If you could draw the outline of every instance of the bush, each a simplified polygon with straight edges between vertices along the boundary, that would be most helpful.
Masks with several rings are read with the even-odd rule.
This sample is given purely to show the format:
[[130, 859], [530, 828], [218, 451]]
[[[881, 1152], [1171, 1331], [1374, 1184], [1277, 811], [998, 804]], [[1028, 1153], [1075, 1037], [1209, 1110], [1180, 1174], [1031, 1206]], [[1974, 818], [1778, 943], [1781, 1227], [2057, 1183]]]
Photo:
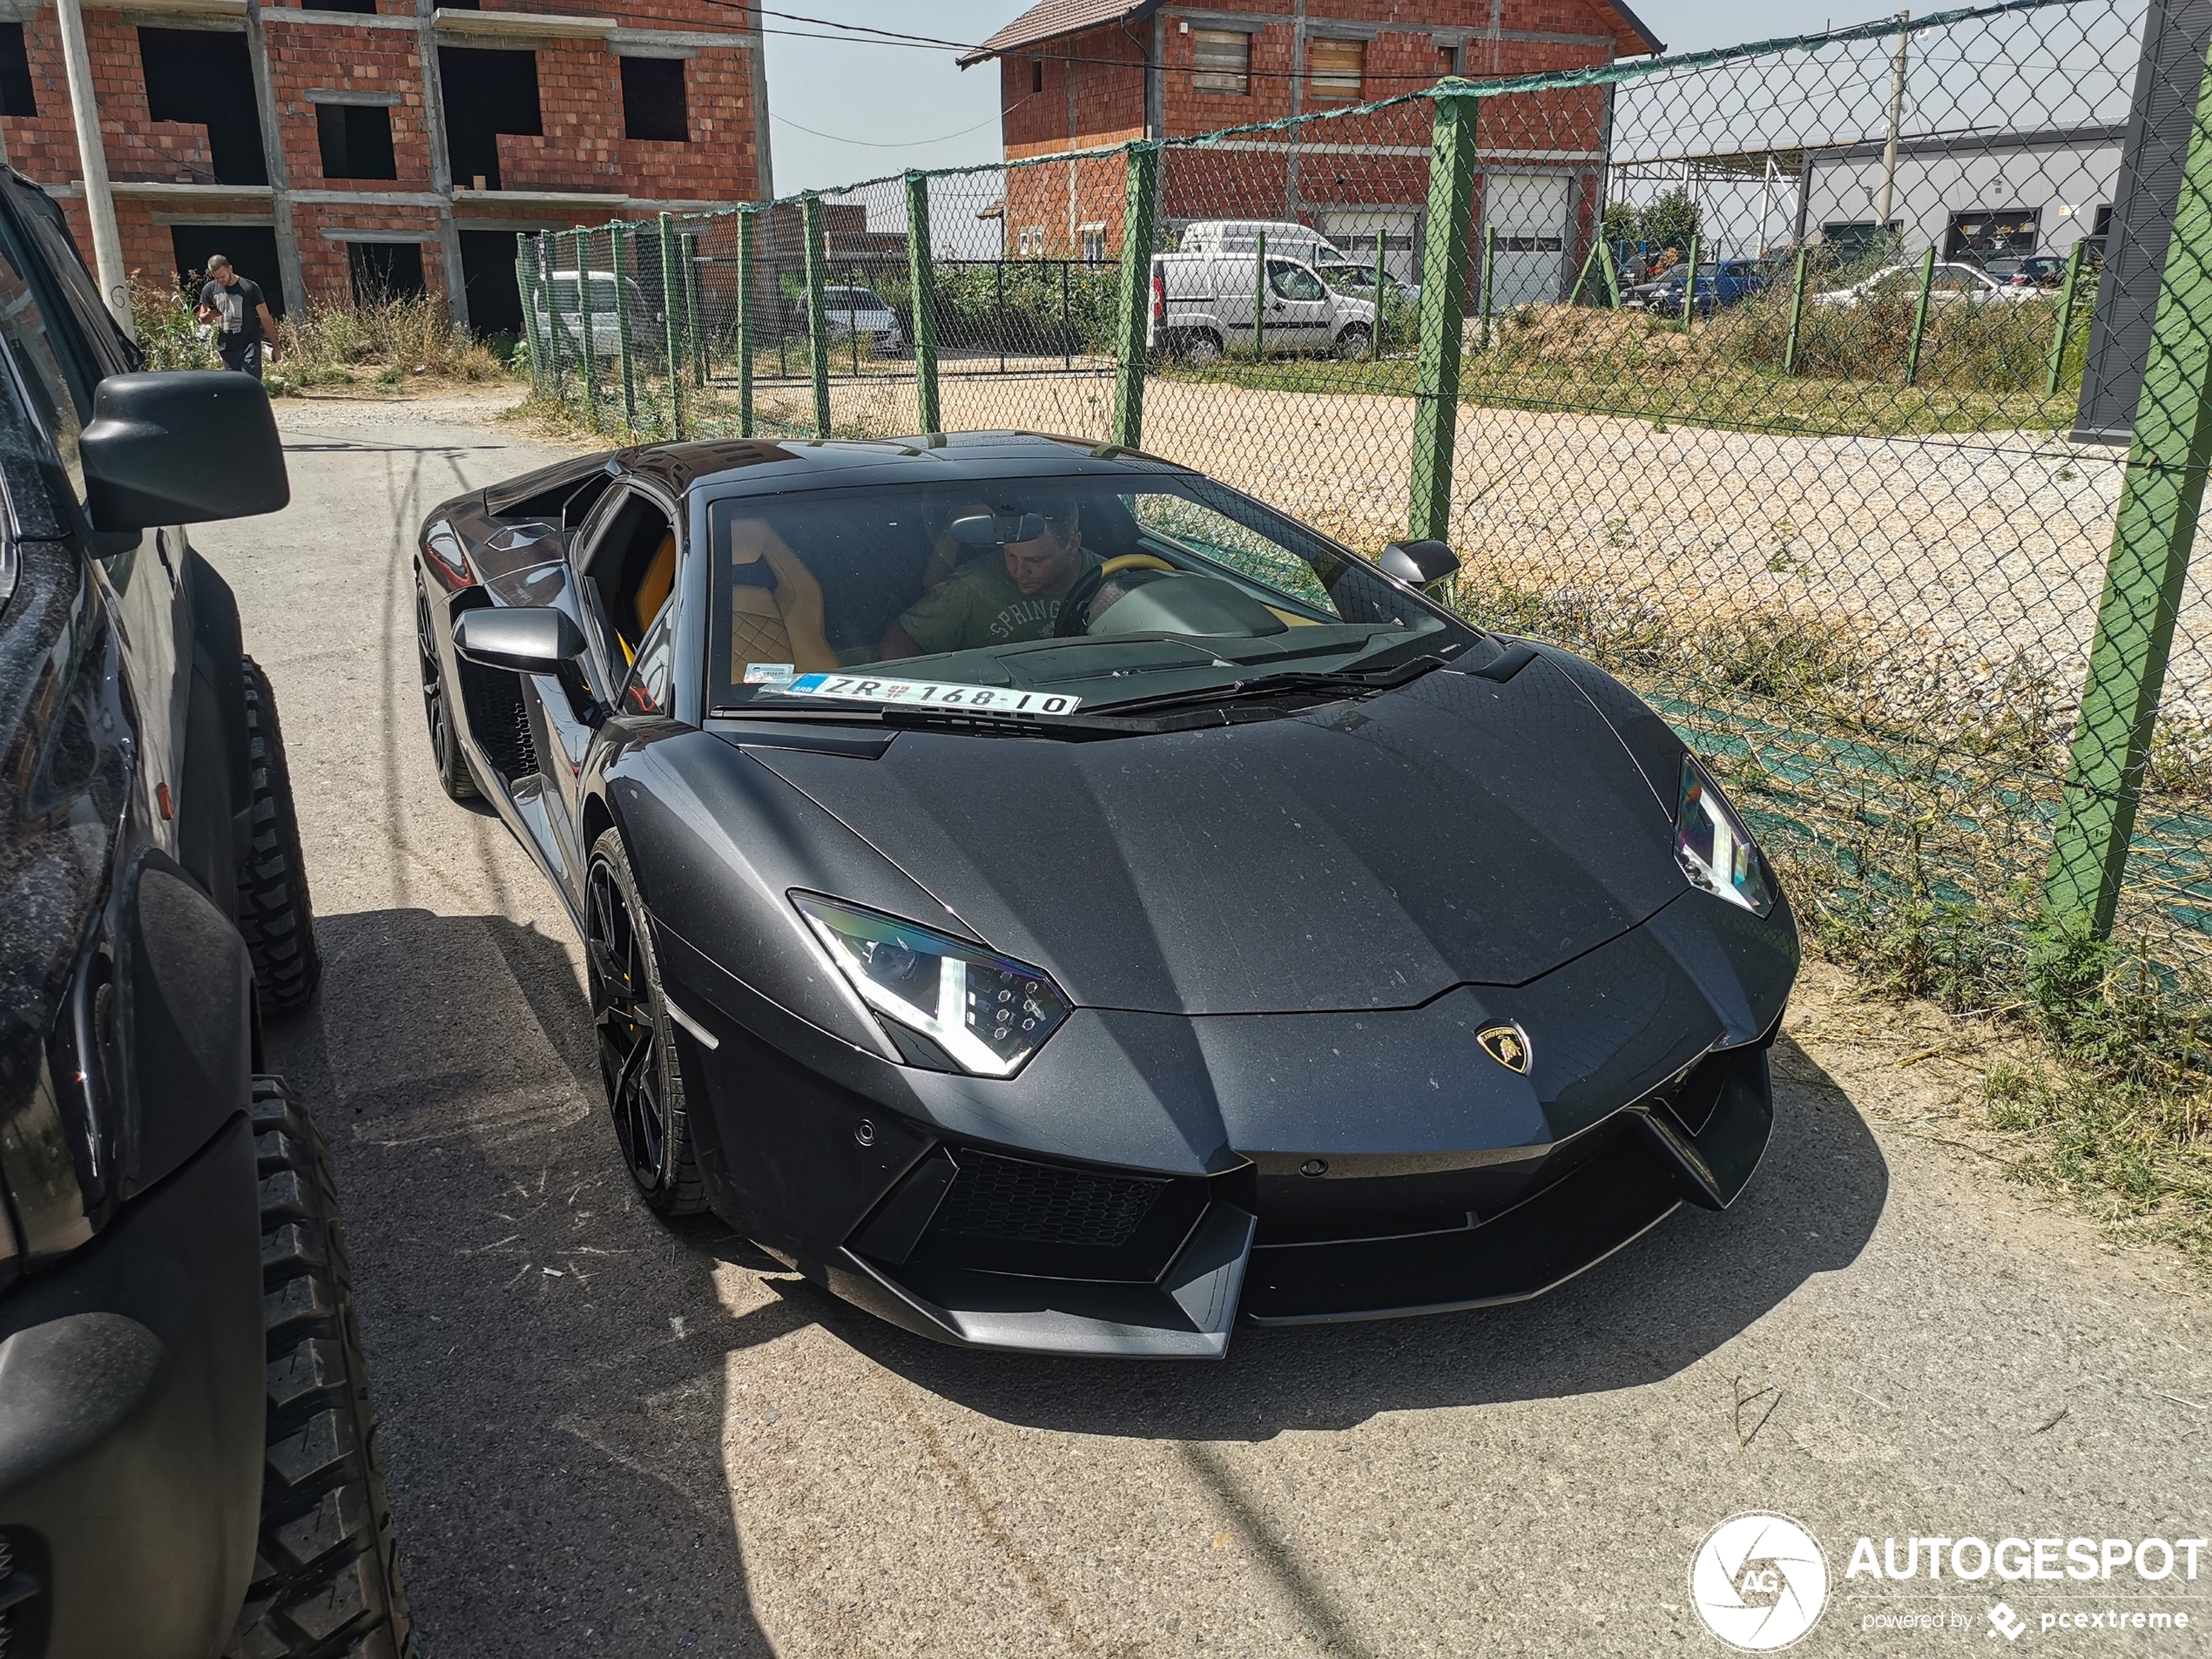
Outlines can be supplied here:
[[487, 346], [454, 321], [440, 297], [424, 295], [382, 298], [356, 304], [324, 300], [311, 301], [304, 317], [286, 319], [280, 322], [280, 346], [288, 371], [306, 385], [351, 379], [354, 368], [378, 368], [385, 371], [381, 382], [392, 386], [410, 374], [475, 383], [506, 378], [509, 367]]
[[179, 287], [158, 287], [141, 280], [132, 282], [132, 304], [137, 341], [149, 370], [202, 369], [220, 368], [220, 362], [209, 342], [199, 336], [194, 300]]

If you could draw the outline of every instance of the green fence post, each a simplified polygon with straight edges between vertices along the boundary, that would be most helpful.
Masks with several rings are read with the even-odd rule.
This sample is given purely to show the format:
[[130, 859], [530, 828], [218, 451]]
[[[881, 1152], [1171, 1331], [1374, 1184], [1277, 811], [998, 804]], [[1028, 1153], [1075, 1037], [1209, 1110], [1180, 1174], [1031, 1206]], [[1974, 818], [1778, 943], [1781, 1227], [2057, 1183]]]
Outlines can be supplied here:
[[705, 315], [703, 302], [703, 279], [700, 270], [700, 236], [695, 233], [684, 234], [681, 239], [685, 273], [687, 320], [691, 351], [691, 371], [693, 385], [704, 388], [710, 381], [710, 351]]
[[563, 327], [560, 315], [559, 288], [554, 279], [550, 233], [542, 233], [536, 239], [537, 273], [539, 290], [544, 300], [545, 319], [543, 331], [546, 335], [548, 368], [552, 396], [558, 401], [566, 402], [565, 376], [562, 359], [561, 337]]
[[1496, 236], [1494, 226], [1486, 225], [1483, 233], [1483, 249], [1479, 302], [1480, 317], [1479, 341], [1480, 348], [1487, 352], [1491, 344], [1491, 334]]
[[1149, 315], [1151, 298], [1151, 273], [1160, 152], [1157, 145], [1139, 143], [1129, 149], [1126, 174], [1115, 400], [1111, 439], [1117, 446], [1141, 448]]
[[2202, 81], [2150, 340], [2110, 558], [2045, 887], [2046, 913], [2054, 921], [2103, 939], [2111, 932], [2212, 452], [2212, 68]]
[[757, 277], [757, 212], [749, 207], [739, 210], [737, 223], [737, 307], [736, 345], [738, 358], [738, 428], [740, 437], [753, 436], [754, 414], [755, 290]]
[[1801, 244], [1797, 251], [1787, 333], [1781, 371], [1785, 377], [1793, 376], [1796, 371], [1805, 294], [1810, 244]]
[[1611, 246], [1600, 237], [1600, 255], [1609, 307], [1616, 310], [1622, 308], [1622, 295], [1617, 268]]
[[809, 193], [802, 200], [802, 220], [805, 246], [805, 269], [815, 432], [817, 438], [828, 438], [831, 428], [831, 409], [828, 375], [828, 343], [825, 310], [826, 261], [820, 198]]
[[1379, 229], [1375, 234], [1375, 256], [1374, 314], [1371, 333], [1370, 360], [1379, 359], [1382, 354], [1384, 336], [1386, 273], [1385, 269], [1386, 233]]
[[1435, 98], [1419, 310], [1419, 352], [1409, 518], [1410, 535], [1415, 538], [1448, 539], [1457, 407], [1460, 379], [1462, 334], [1467, 293], [1468, 239], [1472, 219], [1479, 99], [1465, 93], [1440, 91]]
[[2062, 285], [2059, 309], [2047, 355], [2045, 389], [2046, 398], [2055, 397], [2060, 391], [2065, 354], [2071, 328], [2084, 243], [2077, 239], [2069, 253]]
[[906, 175], [912, 341], [915, 368], [918, 427], [921, 432], [929, 434], [941, 431], [935, 326], [935, 275], [932, 248], [927, 176], [922, 172], [910, 170]]
[[678, 247], [672, 214], [664, 212], [658, 215], [658, 242], [664, 303], [665, 360], [671, 437], [680, 439], [685, 436], [681, 365], [684, 360], [681, 336], [682, 295], [678, 282]]
[[1685, 270], [1685, 289], [1680, 321], [1687, 330], [1694, 326], [1695, 303], [1695, 283], [1698, 267], [1701, 237], [1694, 231], [1689, 239], [1688, 257]]
[[1266, 277], [1266, 233], [1263, 230], [1256, 235], [1254, 290], [1255, 314], [1252, 323], [1252, 350], [1256, 363], [1263, 361], [1264, 354], [1264, 314], [1267, 288]]
[[1930, 301], [1936, 252], [1932, 244], [1924, 256], [1912, 327], [1909, 341], [1904, 384], [1908, 388], [1915, 386], [1921, 357], [1928, 306]]
[[596, 311], [591, 293], [589, 233], [580, 228], [572, 233], [577, 272], [582, 368], [587, 422], [594, 432], [600, 430], [598, 402], [598, 365], [596, 335]]
[[534, 261], [523, 251], [528, 239], [518, 235], [516, 274], [523, 311], [523, 340], [529, 355], [533, 395], [543, 391], [543, 351], [536, 314], [536, 289], [531, 273]]
[[1588, 280], [1593, 266], [1597, 258], [1602, 242], [1594, 242], [1588, 253], [1566, 297], [1566, 303], [1572, 306], [1579, 303]]
[[632, 342], [628, 271], [631, 261], [625, 258], [624, 246], [627, 228], [618, 225], [610, 228], [610, 265], [616, 300], [617, 347], [622, 385], [624, 421], [626, 433], [633, 441], [637, 434], [638, 416], [635, 361]]

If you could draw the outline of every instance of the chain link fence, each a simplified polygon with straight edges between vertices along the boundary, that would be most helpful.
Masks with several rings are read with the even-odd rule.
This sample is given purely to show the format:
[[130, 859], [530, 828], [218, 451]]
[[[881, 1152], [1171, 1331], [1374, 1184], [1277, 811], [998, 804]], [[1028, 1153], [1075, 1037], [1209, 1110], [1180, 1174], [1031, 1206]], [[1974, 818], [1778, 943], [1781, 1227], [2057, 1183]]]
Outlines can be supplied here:
[[1406, 535], [1447, 540], [1460, 557], [1451, 600], [1479, 624], [1564, 643], [1624, 677], [1715, 759], [1778, 861], [1818, 946], [1963, 1009], [2020, 1007], [2067, 980], [2132, 974], [2157, 1041], [2196, 1043], [2212, 971], [2212, 637], [2202, 582], [2187, 569], [2212, 427], [2212, 111], [2198, 109], [2205, 45], [2163, 0], [2023, 0], [1733, 50], [1503, 81], [1449, 80], [1380, 104], [1332, 105], [1288, 122], [949, 172], [906, 175], [766, 204], [525, 239], [518, 259], [537, 392], [612, 438], [878, 436], [1011, 428], [1138, 445], [1251, 491], [1367, 553]]

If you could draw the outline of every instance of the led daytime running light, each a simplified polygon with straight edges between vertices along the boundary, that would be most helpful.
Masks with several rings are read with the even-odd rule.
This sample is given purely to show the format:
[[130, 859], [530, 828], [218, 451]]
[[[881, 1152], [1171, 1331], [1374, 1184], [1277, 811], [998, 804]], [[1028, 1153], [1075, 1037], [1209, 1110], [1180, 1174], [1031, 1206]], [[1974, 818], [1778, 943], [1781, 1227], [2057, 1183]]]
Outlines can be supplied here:
[[1675, 837], [1676, 860], [1692, 885], [1764, 917], [1772, 909], [1777, 892], [1764, 859], [1748, 830], [1705, 769], [1693, 757], [1684, 757]]

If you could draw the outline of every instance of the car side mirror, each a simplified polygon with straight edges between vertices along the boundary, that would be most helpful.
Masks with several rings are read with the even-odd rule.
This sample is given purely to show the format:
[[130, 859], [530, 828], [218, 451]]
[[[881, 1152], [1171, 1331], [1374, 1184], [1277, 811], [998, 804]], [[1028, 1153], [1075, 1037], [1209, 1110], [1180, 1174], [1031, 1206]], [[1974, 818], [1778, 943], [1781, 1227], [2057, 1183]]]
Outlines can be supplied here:
[[1383, 548], [1378, 564], [1385, 574], [1416, 588], [1424, 589], [1460, 572], [1460, 559], [1448, 544], [1440, 540], [1426, 539], [1406, 542], [1394, 542]]
[[456, 617], [452, 628], [455, 648], [462, 658], [483, 667], [525, 674], [551, 676], [559, 682], [577, 719], [596, 726], [605, 718], [606, 711], [591, 691], [582, 665], [588, 646], [581, 629], [566, 612], [553, 607], [474, 608]]
[[254, 377], [233, 372], [193, 370], [112, 374], [97, 385], [93, 417], [80, 434], [79, 449], [90, 516], [96, 529], [118, 531], [246, 516], [278, 511], [291, 500], [281, 443], [266, 392]]

